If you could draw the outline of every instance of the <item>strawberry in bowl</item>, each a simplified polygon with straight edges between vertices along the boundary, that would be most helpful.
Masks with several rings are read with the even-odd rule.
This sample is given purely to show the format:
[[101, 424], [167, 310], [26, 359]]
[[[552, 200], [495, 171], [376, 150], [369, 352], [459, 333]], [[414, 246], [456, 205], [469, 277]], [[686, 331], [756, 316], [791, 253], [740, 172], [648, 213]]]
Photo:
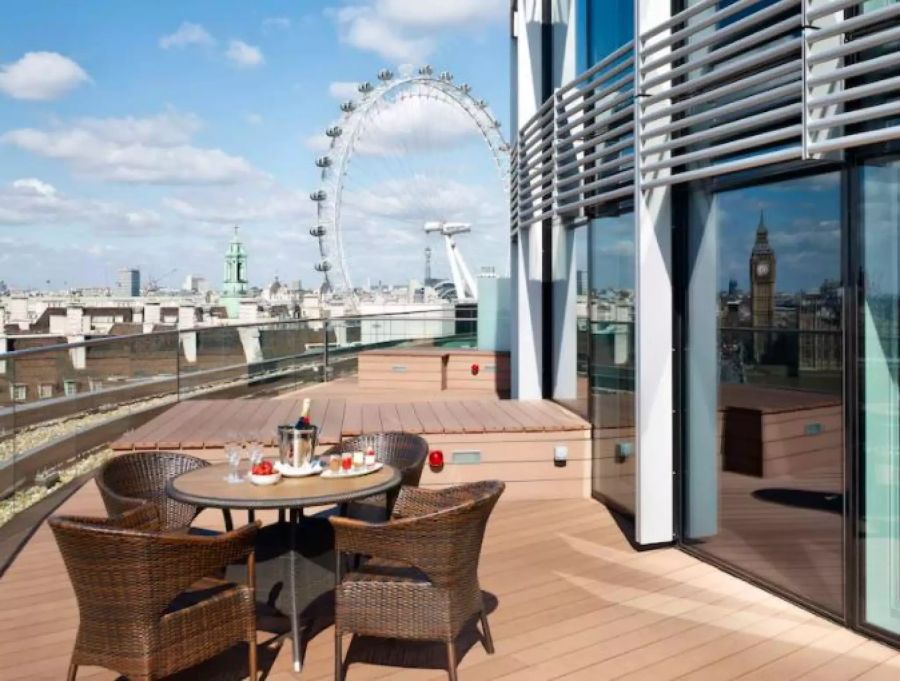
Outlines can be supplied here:
[[250, 481], [254, 484], [259, 485], [272, 485], [280, 481], [281, 477], [281, 473], [275, 469], [271, 461], [267, 460], [262, 460], [261, 462], [252, 466], [249, 477]]

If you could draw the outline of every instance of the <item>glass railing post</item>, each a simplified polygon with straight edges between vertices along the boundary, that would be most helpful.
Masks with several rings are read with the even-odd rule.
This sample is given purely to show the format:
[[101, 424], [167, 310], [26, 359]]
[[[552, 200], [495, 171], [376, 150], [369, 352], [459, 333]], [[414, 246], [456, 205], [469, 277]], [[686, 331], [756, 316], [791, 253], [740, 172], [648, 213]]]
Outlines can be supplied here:
[[323, 324], [323, 353], [322, 376], [322, 382], [326, 382], [330, 379], [328, 375], [329, 371], [329, 323], [326, 319]]
[[176, 402], [180, 402], [181, 398], [181, 364], [180, 360], [181, 346], [181, 335], [180, 331], [176, 331], [176, 339], [174, 351], [175, 353], [175, 398]]

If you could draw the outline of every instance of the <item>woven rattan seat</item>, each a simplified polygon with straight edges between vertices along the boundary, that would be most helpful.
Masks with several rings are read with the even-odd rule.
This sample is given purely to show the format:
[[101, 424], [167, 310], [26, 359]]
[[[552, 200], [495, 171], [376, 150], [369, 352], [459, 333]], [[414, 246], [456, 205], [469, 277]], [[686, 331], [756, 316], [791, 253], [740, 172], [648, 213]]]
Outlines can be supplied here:
[[[147, 504], [110, 519], [56, 516], [49, 521], [74, 588], [79, 611], [78, 631], [67, 680], [74, 681], [79, 666], [90, 665], [109, 668], [133, 681], [153, 681], [194, 666], [244, 641], [249, 645], [249, 668], [251, 680], [256, 678], [256, 629], [253, 578], [253, 545], [258, 528], [255, 524], [212, 537], [160, 532], [156, 506]], [[236, 584], [208, 577], [228, 564], [247, 560], [251, 584]]]
[[[371, 446], [375, 450], [377, 460], [392, 466], [400, 471], [402, 478], [402, 486], [418, 487], [428, 453], [428, 442], [423, 438], [414, 434], [402, 432], [385, 432], [358, 436], [345, 440], [329, 450], [326, 454], [345, 452], [364, 451]], [[354, 501], [347, 505], [346, 515], [352, 518], [374, 521], [387, 520], [387, 495], [379, 494]]]
[[[161, 531], [181, 531], [187, 529], [201, 509], [175, 500], [166, 494], [166, 482], [180, 474], [211, 465], [206, 460], [180, 453], [161, 451], [124, 453], [111, 459], [102, 466], [95, 479], [108, 514], [112, 517], [150, 502], [158, 509]], [[232, 520], [229, 511], [224, 510], [226, 529], [232, 529]]]
[[390, 521], [385, 523], [369, 523], [349, 518], [331, 517], [337, 551], [372, 556], [342, 578], [335, 591], [335, 673], [337, 681], [343, 681], [342, 638], [346, 633], [377, 637], [445, 642], [447, 649], [449, 678], [456, 681], [455, 638], [473, 617], [480, 616], [486, 650], [492, 654], [493, 646], [477, 575], [480, 553], [487, 521], [505, 486], [501, 481], [485, 481], [436, 490], [405, 487], [401, 490]]

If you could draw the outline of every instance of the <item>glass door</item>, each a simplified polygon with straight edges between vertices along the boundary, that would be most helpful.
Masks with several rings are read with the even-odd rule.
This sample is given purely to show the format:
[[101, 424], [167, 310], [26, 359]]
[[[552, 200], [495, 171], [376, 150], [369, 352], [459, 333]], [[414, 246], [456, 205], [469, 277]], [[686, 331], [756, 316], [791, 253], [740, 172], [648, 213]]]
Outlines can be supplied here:
[[894, 634], [900, 634], [900, 393], [897, 388], [900, 383], [900, 160], [865, 163], [861, 169], [861, 187], [859, 245], [862, 274], [859, 319], [859, 429], [862, 485], [863, 621]]
[[843, 591], [844, 478], [843, 303], [840, 173], [829, 173], [721, 189], [705, 184], [694, 187], [689, 199], [685, 302], [686, 316], [684, 359], [685, 424], [682, 539], [691, 549], [817, 607], [841, 616], [844, 610]]

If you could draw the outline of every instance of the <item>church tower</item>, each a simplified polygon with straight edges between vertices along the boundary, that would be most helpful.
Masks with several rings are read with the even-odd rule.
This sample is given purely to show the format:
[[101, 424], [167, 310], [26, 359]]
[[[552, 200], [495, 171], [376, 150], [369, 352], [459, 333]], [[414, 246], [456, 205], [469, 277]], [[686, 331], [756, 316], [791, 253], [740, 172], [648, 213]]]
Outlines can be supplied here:
[[239, 317], [240, 299], [246, 296], [248, 287], [247, 264], [248, 256], [238, 235], [238, 227], [234, 226], [234, 233], [225, 256], [224, 277], [222, 296], [222, 301], [228, 312], [229, 318], [235, 318]]
[[[775, 301], [776, 259], [775, 254], [768, 240], [768, 230], [761, 210], [759, 224], [756, 231], [756, 236], [749, 263], [750, 274], [752, 327], [769, 328], [773, 327], [775, 319]], [[768, 344], [768, 334], [754, 334], [754, 355], [756, 362], [760, 362], [766, 353]]]

